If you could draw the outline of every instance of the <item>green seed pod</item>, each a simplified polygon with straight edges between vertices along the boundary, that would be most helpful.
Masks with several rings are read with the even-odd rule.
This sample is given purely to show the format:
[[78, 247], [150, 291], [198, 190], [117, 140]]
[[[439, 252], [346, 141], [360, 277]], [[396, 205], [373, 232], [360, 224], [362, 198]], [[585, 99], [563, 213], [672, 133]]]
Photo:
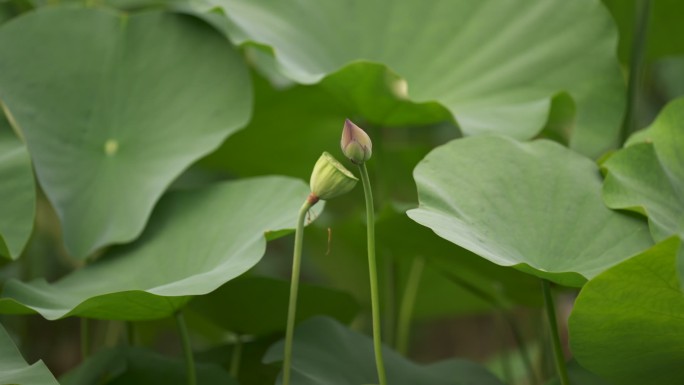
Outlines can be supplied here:
[[372, 143], [369, 136], [360, 128], [348, 119], [346, 119], [343, 130], [341, 141], [341, 148], [345, 156], [353, 163], [359, 165], [368, 160], [372, 154]]
[[358, 179], [329, 153], [323, 152], [315, 165], [311, 176], [310, 183], [311, 193], [315, 199], [319, 199], [326, 200], [348, 192], [356, 185]]

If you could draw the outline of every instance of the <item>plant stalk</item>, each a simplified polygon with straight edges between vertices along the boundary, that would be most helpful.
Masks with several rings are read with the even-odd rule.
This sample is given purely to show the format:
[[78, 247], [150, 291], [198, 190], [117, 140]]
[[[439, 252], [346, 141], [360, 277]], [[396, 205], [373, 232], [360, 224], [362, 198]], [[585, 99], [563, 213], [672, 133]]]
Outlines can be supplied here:
[[237, 380], [238, 378], [241, 361], [242, 355], [242, 345], [243, 345], [241, 337], [237, 336], [236, 340], [231, 357], [230, 369], [230, 373], [233, 378]]
[[292, 271], [288, 311], [283, 368], [283, 385], [290, 385], [291, 373], [292, 351], [294, 329], [295, 325], [299, 280], [302, 251], [304, 225], [306, 216], [309, 209], [317, 202], [317, 198], [310, 195], [301, 207], [299, 213], [295, 235]]
[[621, 145], [625, 142], [631, 134], [637, 131], [636, 113], [637, 101], [642, 80], [644, 57], [646, 42], [648, 25], [651, 11], [651, 0], [637, 0], [636, 4], [633, 39], [631, 52], [628, 85], [628, 92], [627, 109], [621, 137]]
[[384, 310], [385, 314], [392, 315], [384, 318], [382, 326], [383, 334], [381, 337], [387, 345], [396, 347], [396, 342], [399, 314], [395, 309], [400, 309], [400, 304], [397, 304], [398, 299], [397, 290], [397, 285], [398, 279], [397, 266], [390, 254], [383, 261], [383, 263], [380, 269], [384, 270], [384, 294], [385, 292]]
[[408, 352], [408, 348], [412, 315], [425, 262], [423, 257], [417, 257], [413, 260], [407, 281], [401, 304], [397, 329], [397, 351], [406, 357]]
[[502, 317], [509, 326], [511, 333], [519, 351], [528, 376], [528, 380], [531, 385], [535, 385], [539, 384], [536, 372], [532, 363], [532, 361], [524, 339], [516, 321], [507, 310], [502, 310], [501, 313]]
[[181, 340], [185, 358], [187, 371], [187, 381], [188, 385], [196, 385], [197, 383], [195, 365], [194, 360], [193, 353], [188, 330], [184, 317], [181, 311], [177, 311], [175, 314], [176, 321]]
[[509, 325], [514, 339], [520, 351], [531, 385], [538, 385], [539, 381], [533, 366], [531, 357], [526, 345], [523, 337], [515, 321], [507, 309], [507, 305], [505, 299], [490, 294], [454, 274], [446, 273], [445, 275], [450, 281], [489, 304], [494, 308], [500, 310], [502, 315]]
[[551, 291], [550, 284], [547, 280], [542, 279], [542, 288], [544, 299], [546, 313], [549, 325], [556, 367], [561, 385], [570, 385], [563, 350], [561, 343], [557, 322], [556, 311], [553, 298]]
[[370, 283], [372, 312], [373, 338], [376, 364], [378, 375], [379, 385], [387, 385], [386, 375], [382, 353], [380, 305], [378, 285], [377, 266], [375, 252], [375, 235], [374, 226], [375, 222], [374, 215], [373, 197], [369, 177], [365, 163], [361, 163], [359, 167], [361, 177], [364, 191], [366, 207], [367, 227], [367, 236], [368, 256]]

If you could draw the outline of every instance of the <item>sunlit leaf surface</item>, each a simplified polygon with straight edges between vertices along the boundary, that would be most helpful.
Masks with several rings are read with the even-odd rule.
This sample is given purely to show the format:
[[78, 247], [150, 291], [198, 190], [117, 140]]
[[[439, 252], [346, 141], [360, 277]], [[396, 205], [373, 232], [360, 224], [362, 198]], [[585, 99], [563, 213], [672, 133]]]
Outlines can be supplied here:
[[570, 341], [574, 355], [583, 366], [620, 385], [644, 384], [677, 385], [684, 382], [684, 373], [681, 369], [681, 363], [684, 359], [684, 323], [684, 294], [680, 291], [675, 268], [675, 260], [680, 241], [674, 236], [645, 252], [610, 269], [593, 279], [582, 289], [570, 318]]
[[628, 146], [611, 156], [602, 166], [608, 171], [603, 190], [603, 197], [609, 207], [634, 210], [648, 216], [652, 234], [659, 241], [675, 233], [684, 238], [684, 129], [684, 98], [680, 98], [666, 106], [653, 124], [645, 130], [636, 134], [631, 138]]
[[209, 293], [228, 281], [244, 273], [261, 259], [266, 246], [265, 233], [281, 229], [290, 229], [295, 226], [298, 210], [310, 190], [303, 182], [283, 177], [265, 177], [217, 184], [202, 189], [172, 192], [163, 198], [146, 230], [139, 240], [129, 245], [117, 248], [100, 260], [73, 273], [54, 283], [49, 283], [42, 279], [26, 283], [15, 280], [7, 281], [0, 302], [0, 313], [37, 312], [47, 319], [56, 319], [71, 315], [98, 318], [134, 320], [160, 318], [171, 314], [188, 300], [189, 296]]
[[243, 60], [226, 39], [208, 25], [193, 17], [156, 11], [129, 15], [102, 8], [46, 7], [13, 20], [0, 29], [0, 98], [14, 117], [25, 137], [38, 179], [61, 219], [67, 248], [76, 257], [85, 258], [102, 246], [130, 241], [141, 233], [155, 203], [172, 180], [195, 160], [214, 149], [229, 135], [247, 122], [251, 108], [251, 88]]
[[608, 209], [601, 200], [601, 179], [597, 167], [590, 160], [552, 142], [541, 140], [529, 143], [520, 143], [508, 138], [492, 136], [480, 136], [453, 141], [432, 151], [415, 169], [414, 174], [418, 188], [420, 208], [408, 211], [408, 215], [417, 222], [432, 229], [436, 234], [497, 264], [514, 267], [564, 285], [579, 286], [605, 269], [649, 247], [651, 243], [646, 224], [639, 219]]
[[[624, 88], [614, 51], [617, 43], [617, 34], [609, 14], [598, 0], [562, 1], [518, 1], [496, 0], [471, 1], [365, 0], [349, 1], [211, 0], [223, 8], [232, 25], [228, 32], [236, 42], [252, 41], [272, 47], [282, 72], [301, 83], [314, 83], [355, 63], [371, 62], [383, 64], [405, 80], [388, 84], [398, 98], [422, 102], [437, 101], [452, 113], [465, 133], [475, 134], [495, 132], [521, 139], [531, 138], [544, 127], [552, 95], [565, 91], [571, 95], [577, 106], [576, 122], [570, 142], [572, 147], [591, 156], [597, 156], [615, 144], [624, 106], [622, 93]], [[366, 94], [354, 95], [354, 89], [366, 87], [363, 73], [334, 90], [349, 100], [365, 96], [367, 109], [373, 110], [373, 99]]]

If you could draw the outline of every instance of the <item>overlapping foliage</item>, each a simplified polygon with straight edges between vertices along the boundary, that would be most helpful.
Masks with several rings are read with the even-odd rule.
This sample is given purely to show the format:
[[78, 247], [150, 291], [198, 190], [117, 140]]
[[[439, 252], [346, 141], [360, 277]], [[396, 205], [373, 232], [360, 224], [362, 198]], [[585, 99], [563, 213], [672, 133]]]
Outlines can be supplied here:
[[[70, 316], [123, 321], [158, 320], [185, 311], [195, 333], [235, 352], [249, 346], [239, 371], [210, 364], [198, 366], [199, 383], [275, 383], [282, 347], [277, 341], [284, 327], [284, 283], [263, 276], [279, 276], [284, 252], [266, 245], [295, 227], [298, 208], [309, 192], [304, 182], [321, 151], [336, 152], [344, 117], [353, 117], [373, 138], [373, 159], [368, 162], [376, 189], [378, 242], [385, 313], [389, 325], [388, 373], [391, 384], [498, 384], [502, 382], [478, 364], [459, 360], [419, 366], [389, 349], [406, 343], [410, 320], [539, 305], [538, 279], [581, 290], [569, 322], [570, 345], [584, 376], [623, 383], [681, 383], [679, 374], [684, 263], [684, 98], [671, 101], [646, 130], [635, 133], [624, 143], [623, 119], [654, 118], [658, 111], [634, 108], [639, 86], [621, 75], [647, 67], [653, 84], [666, 83], [660, 103], [682, 96], [676, 56], [657, 63], [662, 56], [684, 54], [682, 46], [663, 37], [682, 26], [669, 18], [684, 7], [677, 1], [656, 1], [649, 24], [655, 29], [644, 52], [639, 29], [632, 29], [634, 2], [586, 0], [381, 1], [207, 0], [164, 2], [133, 0], [45, 2], [0, 0], [0, 256], [4, 259], [0, 311], [6, 320], [34, 313], [52, 321]], [[376, 382], [370, 341], [347, 326], [368, 301], [360, 193], [356, 191], [310, 214], [305, 266], [323, 287], [304, 287], [300, 316], [331, 315], [302, 322], [294, 341], [295, 384], [364, 384]], [[140, 347], [103, 349], [61, 380], [63, 384], [142, 383], [161, 378], [183, 383], [183, 364]], [[2, 328], [1, 380], [9, 383], [56, 384], [43, 364], [26, 365]], [[53, 267], [58, 254], [71, 271], [48, 277], [20, 268], [28, 260]], [[57, 244], [56, 253], [39, 246], [47, 237]]]

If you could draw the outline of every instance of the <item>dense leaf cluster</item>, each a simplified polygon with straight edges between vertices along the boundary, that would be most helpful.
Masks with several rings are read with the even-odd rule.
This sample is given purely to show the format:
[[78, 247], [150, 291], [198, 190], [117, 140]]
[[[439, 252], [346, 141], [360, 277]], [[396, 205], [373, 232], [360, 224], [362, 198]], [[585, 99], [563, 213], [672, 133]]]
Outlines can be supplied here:
[[[477, 1], [401, 0], [116, 0], [80, 1], [0, 0], [0, 315], [0, 383], [58, 384], [44, 363], [28, 364], [12, 341], [24, 350], [36, 346], [22, 325], [31, 313], [51, 321], [81, 317], [84, 352], [95, 346], [97, 351], [59, 379], [61, 384], [186, 384], [184, 363], [152, 350], [173, 314], [185, 313], [194, 339], [199, 384], [276, 384], [287, 308], [287, 270], [292, 229], [309, 188], [304, 182], [321, 152], [330, 151], [340, 159], [340, 134], [347, 116], [364, 128], [372, 140], [373, 149], [360, 147], [374, 184], [388, 382], [393, 385], [536, 384], [556, 381], [546, 368], [548, 340], [540, 334], [519, 338], [512, 352], [501, 352], [504, 361], [520, 361], [523, 369], [494, 374], [496, 367], [454, 358], [423, 366], [409, 360], [411, 329], [450, 315], [498, 314], [515, 326], [513, 310], [541, 307], [540, 280], [571, 294], [568, 328], [569, 375], [572, 384], [684, 384], [684, 291], [684, 55], [684, 3], [676, 0], [481, 0]], [[309, 212], [303, 278], [318, 284], [301, 286], [293, 365], [294, 385], [377, 383], [371, 339], [363, 333], [369, 306], [361, 191], [355, 191]], [[112, 343], [91, 343], [93, 319], [108, 325]], [[541, 358], [531, 358], [535, 345]]]

